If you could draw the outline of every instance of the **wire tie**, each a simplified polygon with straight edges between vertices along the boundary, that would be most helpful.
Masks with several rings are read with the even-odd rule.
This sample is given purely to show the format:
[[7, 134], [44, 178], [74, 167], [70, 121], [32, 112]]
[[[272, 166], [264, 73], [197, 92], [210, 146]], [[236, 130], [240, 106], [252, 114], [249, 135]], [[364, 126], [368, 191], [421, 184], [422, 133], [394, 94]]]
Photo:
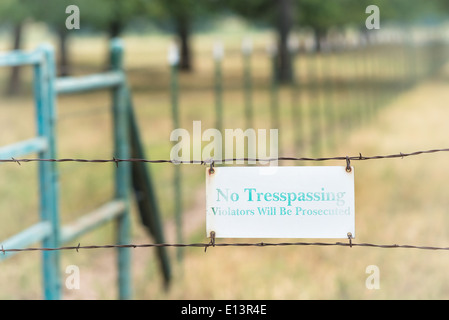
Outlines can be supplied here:
[[214, 160], [212, 159], [210, 159], [210, 167], [209, 174], [214, 174], [215, 170], [214, 169]]
[[352, 169], [350, 165], [350, 160], [348, 156], [346, 156], [346, 172], [348, 172], [348, 173], [352, 171]]
[[401, 159], [405, 158], [404, 157], [404, 154], [401, 152], [400, 151]]
[[215, 232], [213, 231], [210, 232], [210, 237], [211, 239], [209, 243], [207, 244], [206, 244], [204, 252], [206, 253], [208, 247], [211, 246], [215, 247]]
[[349, 245], [351, 249], [352, 247], [352, 234], [353, 233], [349, 232], [347, 234], [349, 241]]
[[3, 251], [3, 255], [6, 255], [6, 253], [2, 244], [1, 249], [2, 253]]
[[359, 153], [359, 160], [362, 160], [363, 158], [361, 153]]
[[76, 252], [78, 253], [79, 252], [80, 244], [79, 242], [78, 245], [76, 248]]
[[202, 160], [201, 161], [201, 165], [206, 165], [210, 164], [213, 160], [213, 158], [208, 158], [210, 159]]

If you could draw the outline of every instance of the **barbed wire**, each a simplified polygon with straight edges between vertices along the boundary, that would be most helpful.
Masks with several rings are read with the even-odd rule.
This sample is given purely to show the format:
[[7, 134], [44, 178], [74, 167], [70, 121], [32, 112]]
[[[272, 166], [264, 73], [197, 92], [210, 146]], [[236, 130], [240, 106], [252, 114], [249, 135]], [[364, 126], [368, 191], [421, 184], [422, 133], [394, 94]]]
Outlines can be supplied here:
[[[431, 250], [449, 250], [449, 247], [410, 245], [388, 244], [360, 243], [353, 243], [351, 237], [349, 237], [349, 243], [339, 242], [273, 242], [238, 243], [215, 243], [215, 237], [211, 237], [210, 243], [191, 243], [187, 244], [179, 243], [157, 243], [135, 244], [111, 244], [105, 245], [67, 246], [51, 248], [36, 247], [22, 248], [4, 248], [2, 245], [0, 251], [4, 254], [11, 252], [38, 251], [53, 251], [68, 250], [93, 249], [126, 248], [176, 247], [202, 247], [206, 250], [210, 247], [263, 247], [286, 246], [329, 246], [354, 247], [368, 247], [394, 249], [395, 248]], [[69, 162], [92, 163], [114, 163], [118, 166], [120, 162], [170, 163], [175, 164], [189, 164], [212, 165], [221, 162], [248, 161], [246, 162], [254, 161], [258, 162], [263, 161], [267, 162], [278, 161], [318, 161], [345, 160], [348, 169], [351, 160], [368, 160], [402, 158], [406, 157], [444, 152], [449, 152], [449, 148], [418, 151], [407, 153], [400, 153], [384, 155], [363, 156], [360, 152], [358, 156], [341, 156], [314, 158], [306, 157], [294, 157], [258, 158], [233, 158], [217, 160], [212, 159], [204, 160], [188, 160], [186, 161], [163, 159], [152, 160], [148, 159], [88, 159], [66, 158], [54, 159], [28, 158], [15, 159], [17, 158], [4, 159], [0, 159], [0, 163], [16, 163], [18, 164], [30, 162]]]
[[182, 248], [191, 247], [204, 248], [206, 252], [209, 247], [254, 247], [307, 246], [323, 246], [358, 247], [366, 247], [390, 249], [409, 249], [432, 250], [441, 250], [445, 251], [449, 250], [449, 247], [430, 246], [390, 244], [359, 243], [355, 243], [350, 240], [349, 243], [341, 242], [263, 242], [245, 243], [241, 242], [229, 243], [215, 243], [214, 239], [208, 243], [155, 243], [133, 244], [119, 244], [97, 245], [88, 245], [66, 246], [51, 248], [39, 247], [17, 248], [4, 248], [2, 245], [0, 251], [4, 254], [11, 252], [42, 251], [54, 251], [71, 250], [79, 252], [79, 250], [105, 249], [120, 248], [138, 248], [175, 247]]
[[444, 148], [442, 149], [434, 149], [404, 153], [400, 152], [395, 154], [368, 156], [364, 156], [360, 153], [356, 156], [344, 156], [322, 157], [315, 158], [309, 157], [284, 157], [286, 156], [267, 158], [250, 158], [246, 157], [242, 158], [213, 159], [201, 160], [187, 160], [165, 159], [155, 159], [157, 160], [135, 158], [123, 159], [116, 158], [108, 159], [91, 159], [69, 158], [48, 159], [42, 158], [16, 158], [0, 159], [0, 163], [16, 163], [18, 164], [32, 162], [56, 162], [60, 163], [67, 162], [92, 163], [114, 163], [117, 165], [122, 162], [133, 162], [156, 163], [189, 164], [198, 164], [203, 165], [208, 164], [232, 162], [242, 161], [247, 162], [263, 162], [286, 161], [321, 161], [342, 160], [349, 161], [358, 160], [362, 161], [367, 160], [402, 158], [426, 154], [449, 152], [449, 148]]

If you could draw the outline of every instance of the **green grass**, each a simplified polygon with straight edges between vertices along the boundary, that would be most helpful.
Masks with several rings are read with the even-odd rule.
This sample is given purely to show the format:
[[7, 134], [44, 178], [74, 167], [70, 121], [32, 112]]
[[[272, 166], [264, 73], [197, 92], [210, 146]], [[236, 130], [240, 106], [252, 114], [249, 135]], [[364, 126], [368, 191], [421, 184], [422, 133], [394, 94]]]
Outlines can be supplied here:
[[[449, 294], [445, 269], [448, 261], [444, 252], [358, 248], [279, 247], [275, 248], [209, 248], [206, 255], [202, 249], [187, 248], [182, 265], [173, 259], [175, 281], [167, 293], [163, 289], [153, 249], [136, 249], [133, 254], [135, 297], [146, 299], [318, 299], [447, 298]], [[355, 61], [362, 62], [359, 52], [339, 53], [335, 56], [303, 57], [297, 62], [297, 71], [302, 80], [298, 98], [302, 118], [292, 119], [292, 92], [288, 86], [281, 87], [279, 102], [281, 123], [280, 134], [283, 155], [309, 156], [403, 152], [444, 146], [447, 133], [446, 117], [447, 84], [440, 79], [425, 83], [400, 95], [400, 82], [388, 79], [388, 71], [399, 78], [400, 63], [392, 64], [392, 57], [398, 57], [401, 51], [391, 48], [381, 48], [369, 75], [370, 87], [364, 87], [363, 81], [349, 82], [361, 72], [354, 68]], [[444, 154], [430, 158], [361, 162], [356, 162], [356, 180], [357, 242], [400, 243], [444, 245], [449, 242], [443, 228], [447, 223], [447, 201], [445, 195]], [[126, 48], [125, 63], [142, 136], [149, 159], [168, 159], [172, 144], [169, 140], [172, 125], [166, 52], [171, 38], [158, 36], [129, 36], [124, 39]], [[58, 98], [58, 157], [112, 158], [112, 121], [109, 113], [110, 95], [106, 93], [92, 93]], [[61, 176], [61, 222], [69, 222], [108, 200], [113, 194], [113, 165], [65, 163], [59, 165]], [[37, 221], [37, 197], [36, 164], [5, 164], [0, 167], [0, 238], [4, 239]], [[201, 120], [203, 130], [215, 125], [211, 48], [216, 35], [206, 34], [194, 38], [195, 72], [180, 75], [180, 113], [182, 127], [191, 130], [193, 120]], [[82, 283], [79, 291], [63, 291], [66, 299], [116, 299], [115, 250], [106, 249], [97, 251], [62, 252], [62, 278], [67, 265], [74, 264], [80, 266]], [[0, 282], [9, 284], [0, 291], [0, 299], [26, 299], [41, 298], [40, 254], [36, 253], [21, 253], [1, 264]], [[242, 88], [242, 64], [239, 35], [229, 34], [222, 37], [227, 49], [224, 64], [224, 128], [244, 128], [244, 100]], [[2, 97], [0, 108], [1, 145], [33, 136], [34, 130], [32, 101], [28, 71], [23, 95], [16, 98]], [[270, 128], [269, 74], [270, 63], [265, 54], [265, 46], [271, 34], [254, 32], [255, 52], [253, 59], [255, 128]], [[99, 38], [79, 38], [72, 41], [72, 55], [75, 75], [98, 71], [104, 69], [108, 42]], [[205, 206], [198, 194], [204, 190], [204, 166], [182, 166], [184, 219], [187, 225], [195, 212], [204, 216]], [[157, 196], [166, 224], [173, 219], [173, 166], [166, 164], [148, 165], [157, 187]], [[77, 239], [75, 244], [108, 244], [114, 242], [114, 224], [110, 223], [96, 231]], [[365, 268], [371, 264], [379, 265], [381, 272], [381, 290], [367, 291]], [[316, 75], [312, 68], [318, 61], [331, 86], [327, 91], [311, 82]], [[133, 241], [152, 242], [139, 222], [134, 210], [133, 215]], [[201, 224], [185, 241], [206, 242], [204, 229]], [[298, 127], [301, 131], [301, 148], [293, 143]], [[42, 38], [38, 37], [26, 46], [32, 49]], [[333, 104], [319, 104], [332, 94]], [[360, 112], [368, 105], [377, 112]], [[366, 100], [367, 89], [376, 99]], [[0, 75], [3, 84], [7, 74], [3, 71]], [[328, 117], [331, 107], [333, 118]]]

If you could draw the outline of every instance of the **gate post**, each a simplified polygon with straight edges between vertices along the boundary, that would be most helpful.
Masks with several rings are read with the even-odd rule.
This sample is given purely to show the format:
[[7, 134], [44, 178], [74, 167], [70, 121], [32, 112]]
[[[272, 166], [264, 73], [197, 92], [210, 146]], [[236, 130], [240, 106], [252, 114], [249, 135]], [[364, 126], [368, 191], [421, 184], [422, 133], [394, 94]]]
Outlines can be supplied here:
[[[43, 60], [39, 63], [34, 65], [34, 84], [37, 121], [37, 133], [39, 137], [44, 137], [48, 143], [47, 149], [39, 153], [39, 158], [44, 159], [56, 159], [55, 127], [56, 123], [55, 96], [54, 86], [55, 78], [55, 65], [54, 52], [52, 47], [48, 45], [44, 45], [39, 48], [43, 53]], [[40, 207], [40, 215], [41, 221], [49, 222], [51, 227], [51, 233], [43, 239], [43, 247], [48, 248], [55, 248], [59, 246], [60, 238], [60, 229], [58, 209], [58, 181], [57, 166], [55, 162], [45, 162], [39, 162], [38, 169], [39, 173]], [[60, 253], [57, 251], [43, 251], [42, 255], [43, 259], [43, 282], [45, 299], [53, 300], [61, 298], [60, 267]]]
[[[113, 91], [113, 110], [114, 132], [114, 157], [118, 159], [127, 159], [130, 157], [129, 136], [129, 126], [127, 98], [127, 85], [124, 79]], [[131, 173], [131, 167], [129, 162], [116, 162], [117, 167], [115, 178], [115, 197], [125, 203], [125, 209], [122, 214], [117, 220], [117, 244], [129, 244], [131, 237], [130, 231], [131, 227], [129, 204]], [[131, 299], [131, 278], [131, 253], [130, 248], [118, 248], [118, 275], [119, 299]], [[112, 70], [117, 71], [123, 71], [123, 47], [122, 43], [119, 39], [115, 39], [111, 42], [110, 49], [110, 58]]]

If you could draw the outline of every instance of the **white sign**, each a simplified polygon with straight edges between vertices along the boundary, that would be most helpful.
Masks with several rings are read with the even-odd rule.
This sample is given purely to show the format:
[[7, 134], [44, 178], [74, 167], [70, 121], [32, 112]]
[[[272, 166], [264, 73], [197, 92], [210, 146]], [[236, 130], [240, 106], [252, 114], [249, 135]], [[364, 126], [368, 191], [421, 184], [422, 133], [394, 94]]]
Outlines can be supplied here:
[[335, 166], [287, 167], [215, 167], [212, 174], [209, 173], [210, 169], [206, 169], [206, 227], [207, 237], [213, 230], [216, 238], [348, 238], [348, 232], [355, 238], [354, 189], [354, 170], [347, 172], [345, 167]]

